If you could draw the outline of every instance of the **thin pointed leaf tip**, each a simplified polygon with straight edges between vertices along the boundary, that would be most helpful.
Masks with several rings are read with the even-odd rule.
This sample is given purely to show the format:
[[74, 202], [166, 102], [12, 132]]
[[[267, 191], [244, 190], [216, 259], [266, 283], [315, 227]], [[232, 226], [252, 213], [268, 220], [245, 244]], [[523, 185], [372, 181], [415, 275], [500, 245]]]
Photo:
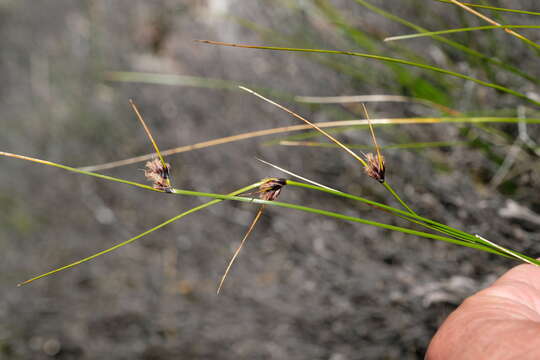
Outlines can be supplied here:
[[148, 180], [153, 183], [153, 188], [169, 193], [172, 193], [172, 188], [170, 180], [170, 164], [161, 162], [160, 159], [155, 158], [145, 164], [145, 175]]

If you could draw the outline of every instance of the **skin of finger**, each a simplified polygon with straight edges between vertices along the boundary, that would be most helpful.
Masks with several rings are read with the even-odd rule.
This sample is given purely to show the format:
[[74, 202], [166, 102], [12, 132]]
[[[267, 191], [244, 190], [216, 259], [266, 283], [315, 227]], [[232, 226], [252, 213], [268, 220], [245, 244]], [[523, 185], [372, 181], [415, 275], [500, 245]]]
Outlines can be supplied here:
[[432, 340], [425, 358], [429, 360], [448, 359], [457, 359], [461, 360], [470, 359], [540, 359], [540, 268], [532, 265], [520, 265], [506, 273], [491, 286], [470, 297], [447, 318]]

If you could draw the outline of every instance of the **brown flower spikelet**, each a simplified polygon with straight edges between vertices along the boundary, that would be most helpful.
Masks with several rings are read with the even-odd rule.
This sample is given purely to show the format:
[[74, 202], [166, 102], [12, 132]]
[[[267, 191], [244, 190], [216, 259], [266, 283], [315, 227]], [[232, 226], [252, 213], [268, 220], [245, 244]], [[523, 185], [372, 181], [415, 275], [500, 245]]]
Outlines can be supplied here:
[[147, 179], [153, 183], [153, 188], [167, 192], [173, 192], [170, 184], [170, 177], [169, 173], [170, 169], [170, 164], [166, 163], [165, 168], [159, 159], [154, 159], [145, 163], [145, 175]]
[[382, 184], [385, 180], [385, 167], [384, 158], [381, 154], [380, 158], [372, 153], [368, 153], [365, 157], [366, 159], [367, 165], [364, 169], [367, 175], [373, 178]]
[[262, 200], [272, 201], [276, 200], [280, 193], [282, 189], [286, 184], [286, 179], [280, 178], [268, 178], [263, 180], [263, 183], [259, 187], [259, 195]]

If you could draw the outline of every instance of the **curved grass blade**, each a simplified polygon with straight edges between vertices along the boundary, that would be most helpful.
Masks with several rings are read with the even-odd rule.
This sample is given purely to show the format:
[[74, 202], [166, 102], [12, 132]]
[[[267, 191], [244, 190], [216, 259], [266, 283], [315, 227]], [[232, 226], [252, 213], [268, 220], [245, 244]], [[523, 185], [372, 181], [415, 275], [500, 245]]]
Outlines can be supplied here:
[[[28, 284], [34, 281], [68, 269], [106, 254], [118, 249], [131, 243], [163, 227], [190, 214], [198, 211], [210, 206], [224, 201], [224, 199], [216, 199], [204, 204], [200, 205], [178, 215], [146, 231], [138, 235], [116, 245], [107, 249], [82, 259], [61, 267], [55, 269], [22, 282], [16, 286], [20, 286]], [[259, 186], [261, 182], [259, 182], [230, 193], [233, 195], [237, 195], [243, 193]]]
[[[70, 268], [126, 245], [160, 228], [189, 214], [224, 200], [231, 200], [264, 205], [269, 205], [276, 206], [298, 210], [349, 221], [361, 223], [430, 239], [434, 239], [481, 250], [508, 257], [509, 255], [487, 246], [457, 239], [427, 233], [410, 229], [377, 222], [324, 210], [293, 204], [280, 202], [273, 200], [266, 200], [249, 198], [230, 195], [225, 195], [199, 192], [186, 190], [174, 189], [173, 193], [183, 195], [197, 196], [214, 198], [214, 200], [189, 210], [172, 218], [141, 234], [122, 243], [118, 244], [113, 247], [88, 257], [38, 276], [32, 278], [19, 284], [19, 286]], [[287, 184], [314, 189], [350, 198], [361, 199], [361, 198], [308, 184], [304, 184], [288, 180]], [[391, 207], [364, 199], [362, 199], [364, 202], [373, 204], [408, 216], [412, 215]], [[233, 192], [237, 194], [243, 193], [259, 186], [261, 181]], [[540, 264], [537, 260], [528, 257], [524, 257], [535, 264]], [[424, 219], [417, 216], [415, 218]]]
[[415, 67], [440, 73], [459, 78], [474, 82], [483, 86], [495, 89], [512, 95], [527, 101], [540, 107], [540, 102], [533, 99], [522, 93], [503, 86], [478, 79], [468, 75], [421, 63], [390, 57], [356, 52], [348, 51], [315, 49], [291, 48], [268, 46], [247, 45], [214, 41], [206, 40], [196, 40], [199, 42], [213, 45], [234, 47], [243, 48], [268, 50], [277, 51], [300, 52], [321, 53], [354, 56], [394, 63]]
[[127, 180], [122, 179], [88, 171], [83, 170], [60, 164], [49, 161], [26, 156], [16, 154], [2, 151], [0, 151], [0, 156], [10, 157], [33, 162], [39, 163], [44, 165], [51, 166], [63, 169], [69, 171], [81, 174], [100, 178], [112, 181], [131, 185], [149, 190], [160, 192], [164, 192], [164, 191], [156, 189], [147, 185]]
[[[509, 255], [486, 245], [442, 236], [378, 222], [325, 210], [289, 203], [250, 198], [235, 196], [230, 196], [217, 194], [196, 192], [183, 190], [176, 190], [175, 193], [185, 195], [190, 195], [237, 201], [256, 204], [282, 207], [321, 215], [348, 221], [370, 225], [390, 230], [426, 238], [443, 241], [476, 249], [488, 252], [502, 256], [509, 257]], [[308, 184], [299, 183], [291, 180], [287, 180], [287, 185], [303, 187], [334, 194], [340, 196], [360, 200], [363, 202], [399, 213], [405, 216], [410, 217], [431, 223], [437, 223], [433, 221], [389, 206], [341, 192], [334, 191]], [[525, 257], [536, 264], [540, 264], [540, 261], [534, 259], [529, 257]], [[454, 233], [462, 233], [470, 237], [471, 235], [455, 229]], [[450, 228], [445, 225], [440, 224], [440, 228]]]
[[[402, 215], [402, 214], [388, 210], [388, 208], [383, 208], [371, 204], [367, 204], [378, 210], [384, 211], [408, 221], [431, 230], [439, 232], [457, 239], [466, 241], [472, 243], [477, 243], [476, 239], [471, 235], [452, 228], [434, 223], [426, 223], [416, 219], [417, 215], [413, 213], [414, 217]], [[256, 159], [268, 165], [293, 177], [317, 186], [323, 188], [330, 190], [336, 193], [341, 193], [339, 191], [318, 183], [314, 181], [273, 164], [260, 159]], [[292, 184], [290, 180], [288, 184]]]
[[[347, 194], [347, 199], [358, 200], [376, 209], [385, 211], [393, 215], [423, 227], [439, 232], [457, 239], [472, 243], [478, 243], [477, 237], [467, 233], [422, 217], [411, 211], [408, 214], [389, 206], [384, 205], [359, 197]], [[302, 180], [321, 188], [328, 190], [333, 194], [339, 196], [346, 195], [344, 193], [306, 178], [276, 165], [260, 159], [256, 159], [270, 166], [291, 176]], [[299, 186], [304, 184], [288, 180], [287, 184], [294, 186]], [[321, 190], [308, 186], [300, 186], [316, 190]], [[490, 247], [496, 247], [492, 245], [486, 244]], [[498, 247], [496, 250], [500, 250]]]
[[485, 26], [471, 27], [452, 29], [412, 34], [396, 36], [388, 37], [384, 39], [385, 42], [417, 38], [436, 35], [441, 35], [473, 31], [483, 30], [516, 28], [533, 29], [540, 29], [540, 26], [536, 25], [492, 25], [490, 26]]

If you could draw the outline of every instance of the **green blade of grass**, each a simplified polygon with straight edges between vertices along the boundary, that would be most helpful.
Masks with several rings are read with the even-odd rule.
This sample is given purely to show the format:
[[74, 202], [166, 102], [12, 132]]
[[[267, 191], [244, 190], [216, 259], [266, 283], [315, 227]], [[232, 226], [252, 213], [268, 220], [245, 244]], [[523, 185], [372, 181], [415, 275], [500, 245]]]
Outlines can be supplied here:
[[[457, 239], [472, 243], [479, 243], [477, 236], [470, 234], [464, 232], [432, 221], [428, 222], [422, 221], [420, 216], [410, 210], [407, 215], [403, 215], [402, 212], [391, 211], [390, 209], [397, 210], [393, 208], [385, 206], [374, 206], [375, 202], [365, 202], [363, 198], [357, 197], [358, 201], [359, 199], [376, 209], [385, 211], [390, 213], [393, 215], [415, 224]], [[343, 192], [331, 188], [299, 175], [289, 170], [283, 168], [276, 165], [260, 159], [256, 159], [270, 166], [291, 176], [307, 182], [317, 187], [329, 190], [335, 195], [344, 194]], [[288, 184], [294, 186], [295, 181], [289, 180]], [[486, 245], [489, 247], [497, 247], [490, 244]], [[499, 247], [494, 250], [501, 250]], [[355, 199], [354, 195], [351, 199]], [[420, 220], [416, 220], [417, 217]]]
[[[185, 190], [175, 190], [175, 193], [184, 195], [210, 197], [220, 199], [237, 201], [256, 204], [281, 207], [321, 215], [347, 221], [355, 222], [382, 228], [389, 230], [396, 231], [425, 238], [443, 241], [476, 249], [488, 252], [502, 256], [509, 257], [510, 255], [487, 246], [480, 244], [437, 235], [424, 232], [387, 224], [347, 215], [300, 205], [276, 201], [269, 201], [258, 199], [209, 193], [204, 193]], [[338, 192], [308, 184], [304, 184], [289, 180], [287, 180], [287, 185], [294, 183], [297, 187], [300, 183], [302, 186], [331, 193], [336, 193], [343, 194], [345, 193]], [[386, 209], [390, 208], [407, 216], [413, 216], [408, 212], [400, 211], [400, 210], [380, 204], [376, 206], [382, 205]], [[532, 259], [538, 265], [540, 265], [540, 261]]]
[[442, 230], [465, 237], [474, 242], [476, 238], [472, 235], [467, 233], [435, 221], [410, 212], [401, 210], [387, 205], [358, 196], [331, 189], [324, 187], [288, 180], [287, 185], [299, 187], [328, 193], [337, 196], [360, 202], [399, 215], [403, 216], [406, 218], [412, 218], [416, 221], [420, 221], [436, 227]]
[[536, 25], [505, 25], [497, 26], [492, 25], [488, 26], [482, 26], [462, 28], [444, 30], [427, 32], [423, 32], [421, 33], [404, 35], [388, 37], [383, 40], [387, 42], [392, 41], [410, 39], [423, 37], [436, 35], [440, 35], [481, 30], [502, 29], [507, 28], [540, 29], [540, 26]]
[[[473, 56], [500, 67], [534, 83], [540, 84], [540, 79], [534, 76], [532, 76], [517, 68], [507, 63], [493, 57], [485, 55], [464, 45], [441, 36], [433, 35], [433, 39], [452, 47], [465, 53]], [[388, 19], [413, 29], [421, 33], [428, 32], [428, 30], [417, 25], [398, 16], [388, 12], [364, 0], [354, 0], [355, 2]]]
[[[434, 231], [439, 232], [457, 239], [466, 241], [472, 243], [478, 243], [477, 238], [469, 234], [456, 230], [454, 231], [451, 227], [440, 226], [436, 224], [427, 223], [416, 220], [409, 216], [402, 215], [396, 212], [392, 212], [384, 208], [373, 206], [374, 208], [388, 212], [395, 216], [399, 217], [405, 220]], [[321, 184], [276, 165], [260, 159], [256, 159], [263, 163], [270, 166], [291, 176], [307, 182], [318, 187], [327, 189], [339, 193], [341, 192]], [[418, 215], [411, 213], [414, 217], [418, 217]], [[288, 184], [292, 184], [290, 180]], [[489, 247], [493, 247], [491, 244]], [[497, 248], [496, 250], [501, 250]]]
[[[507, 12], [519, 14], [529, 15], [540, 16], [539, 12], [528, 11], [524, 10], [520, 10], [505, 8], [496, 7], [488, 5], [476, 4], [469, 3], [465, 2], [462, 3], [466, 5], [466, 6], [474, 8], [480, 8], [494, 11], [503, 12]], [[452, 4], [452, 2], [448, 0], [434, 0], [436, 1], [444, 3]]]
[[[410, 211], [404, 215], [403, 212], [388, 206], [379, 204], [373, 205], [377, 203], [360, 197], [349, 195], [349, 199], [359, 200], [379, 210], [383, 210], [403, 219], [418, 225], [454, 238], [460, 240], [472, 243], [480, 243], [489, 247], [494, 248], [498, 251], [502, 249], [498, 245], [492, 244], [487, 241], [483, 242], [479, 240], [478, 235], [473, 235], [433, 221], [432, 220], [424, 219], [412, 211]], [[316, 187], [308, 186], [304, 186], [304, 187], [316, 190], [324, 189], [335, 195], [347, 197], [345, 193], [339, 191], [297, 174], [293, 172], [263, 160], [257, 159], [261, 162], [289, 175], [307, 182]], [[294, 186], [295, 184], [298, 186], [302, 184], [288, 179], [287, 184]], [[505, 253], [510, 254], [506, 249], [502, 248]], [[515, 255], [519, 260], [524, 260], [517, 255]]]
[[[216, 199], [193, 208], [178, 215], [138, 235], [116, 245], [92, 255], [64, 266], [52, 270], [22, 282], [16, 286], [20, 286], [28, 284], [34, 281], [54, 274], [68, 269], [89, 261], [118, 249], [131, 243], [165, 226], [188, 215], [224, 201], [223, 199]], [[258, 182], [233, 192], [229, 195], [237, 195], [248, 191], [259, 186], [262, 182]]]
[[[391, 212], [395, 215], [419, 225], [426, 227], [432, 230], [440, 232], [461, 241], [474, 244], [480, 244], [488, 247], [497, 252], [501, 250], [508, 255], [515, 259], [527, 262], [536, 265], [540, 265], [540, 261], [517, 252], [505, 248], [488, 241], [477, 235], [473, 235], [426, 218], [418, 215], [411, 210], [407, 212], [382, 204], [325, 187], [321, 187], [308, 184], [299, 183], [288, 179], [287, 185], [302, 187], [325, 192], [355, 200], [360, 201], [378, 208]], [[402, 203], [407, 209], [408, 207]]]
[[[257, 204], [277, 206], [321, 215], [335, 218], [347, 221], [355, 222], [400, 232], [425, 238], [443, 241], [484, 251], [507, 257], [511, 255], [486, 246], [423, 232], [364, 219], [333, 212], [295, 204], [242, 197], [231, 195], [225, 195], [184, 190], [174, 189], [174, 193], [183, 195], [207, 197], [214, 198], [212, 201], [195, 207], [172, 218], [132, 238], [107, 249], [90, 256], [31, 278], [18, 284], [20, 286], [28, 284], [34, 281], [68, 269], [106, 254], [135, 241], [142, 237], [190, 214], [225, 200], [230, 200]], [[231, 194], [239, 194], [250, 190], [260, 185], [260, 181], [236, 191]]]
[[142, 188], [148, 190], [159, 192], [164, 192], [164, 191], [156, 189], [150, 186], [135, 182], [96, 173], [79, 169], [64, 165], [45, 160], [35, 158], [12, 153], [0, 151], [0, 156], [4, 156], [38, 163], [49, 166], [55, 167], [69, 171], [81, 174], [95, 177], [107, 180], [126, 184]]
[[463, 74], [429, 65], [391, 57], [347, 51], [335, 50], [311, 49], [278, 47], [270, 46], [245, 45], [241, 44], [229, 43], [206, 40], [198, 40], [199, 42], [214, 45], [244, 48], [276, 51], [299, 52], [320, 53], [361, 57], [376, 60], [395, 63], [424, 69], [471, 81], [486, 87], [492, 88], [512, 95], [527, 101], [540, 107], [540, 102], [533, 99], [524, 94], [497, 84], [491, 83]]
[[408, 212], [414, 215], [417, 215], [401, 198], [388, 183], [387, 181], [384, 181], [382, 184], [392, 195]]
[[[299, 205], [234, 196], [206, 193], [201, 192], [177, 189], [173, 189], [173, 194], [208, 197], [215, 198], [211, 202], [201, 205], [168, 220], [130, 239], [103, 251], [86, 258], [35, 277], [24, 282], [18, 285], [28, 284], [33, 281], [67, 269], [115, 250], [132, 242], [187, 215], [224, 200], [231, 200], [262, 204], [267, 204], [295, 209], [355, 222], [376, 226], [391, 230], [432, 239], [440, 240], [489, 252], [504, 256], [509, 256], [509, 255], [483, 245], [474, 244], [459, 240], [390, 225], [318, 209], [311, 208]], [[56, 167], [69, 171], [113, 181], [124, 183], [150, 190], [161, 192], [148, 186], [125, 180], [81, 170], [48, 161], [0, 151], [0, 155], [11, 157], [34, 162]], [[288, 181], [287, 183], [328, 192], [351, 198], [361, 199], [351, 195], [346, 195], [340, 192], [311, 185]], [[362, 199], [365, 202], [410, 216], [414, 214], [404, 212], [394, 208], [366, 200]], [[239, 194], [259, 186], [259, 182], [234, 192], [234, 194]], [[421, 217], [415, 216], [415, 218], [423, 219]]]

